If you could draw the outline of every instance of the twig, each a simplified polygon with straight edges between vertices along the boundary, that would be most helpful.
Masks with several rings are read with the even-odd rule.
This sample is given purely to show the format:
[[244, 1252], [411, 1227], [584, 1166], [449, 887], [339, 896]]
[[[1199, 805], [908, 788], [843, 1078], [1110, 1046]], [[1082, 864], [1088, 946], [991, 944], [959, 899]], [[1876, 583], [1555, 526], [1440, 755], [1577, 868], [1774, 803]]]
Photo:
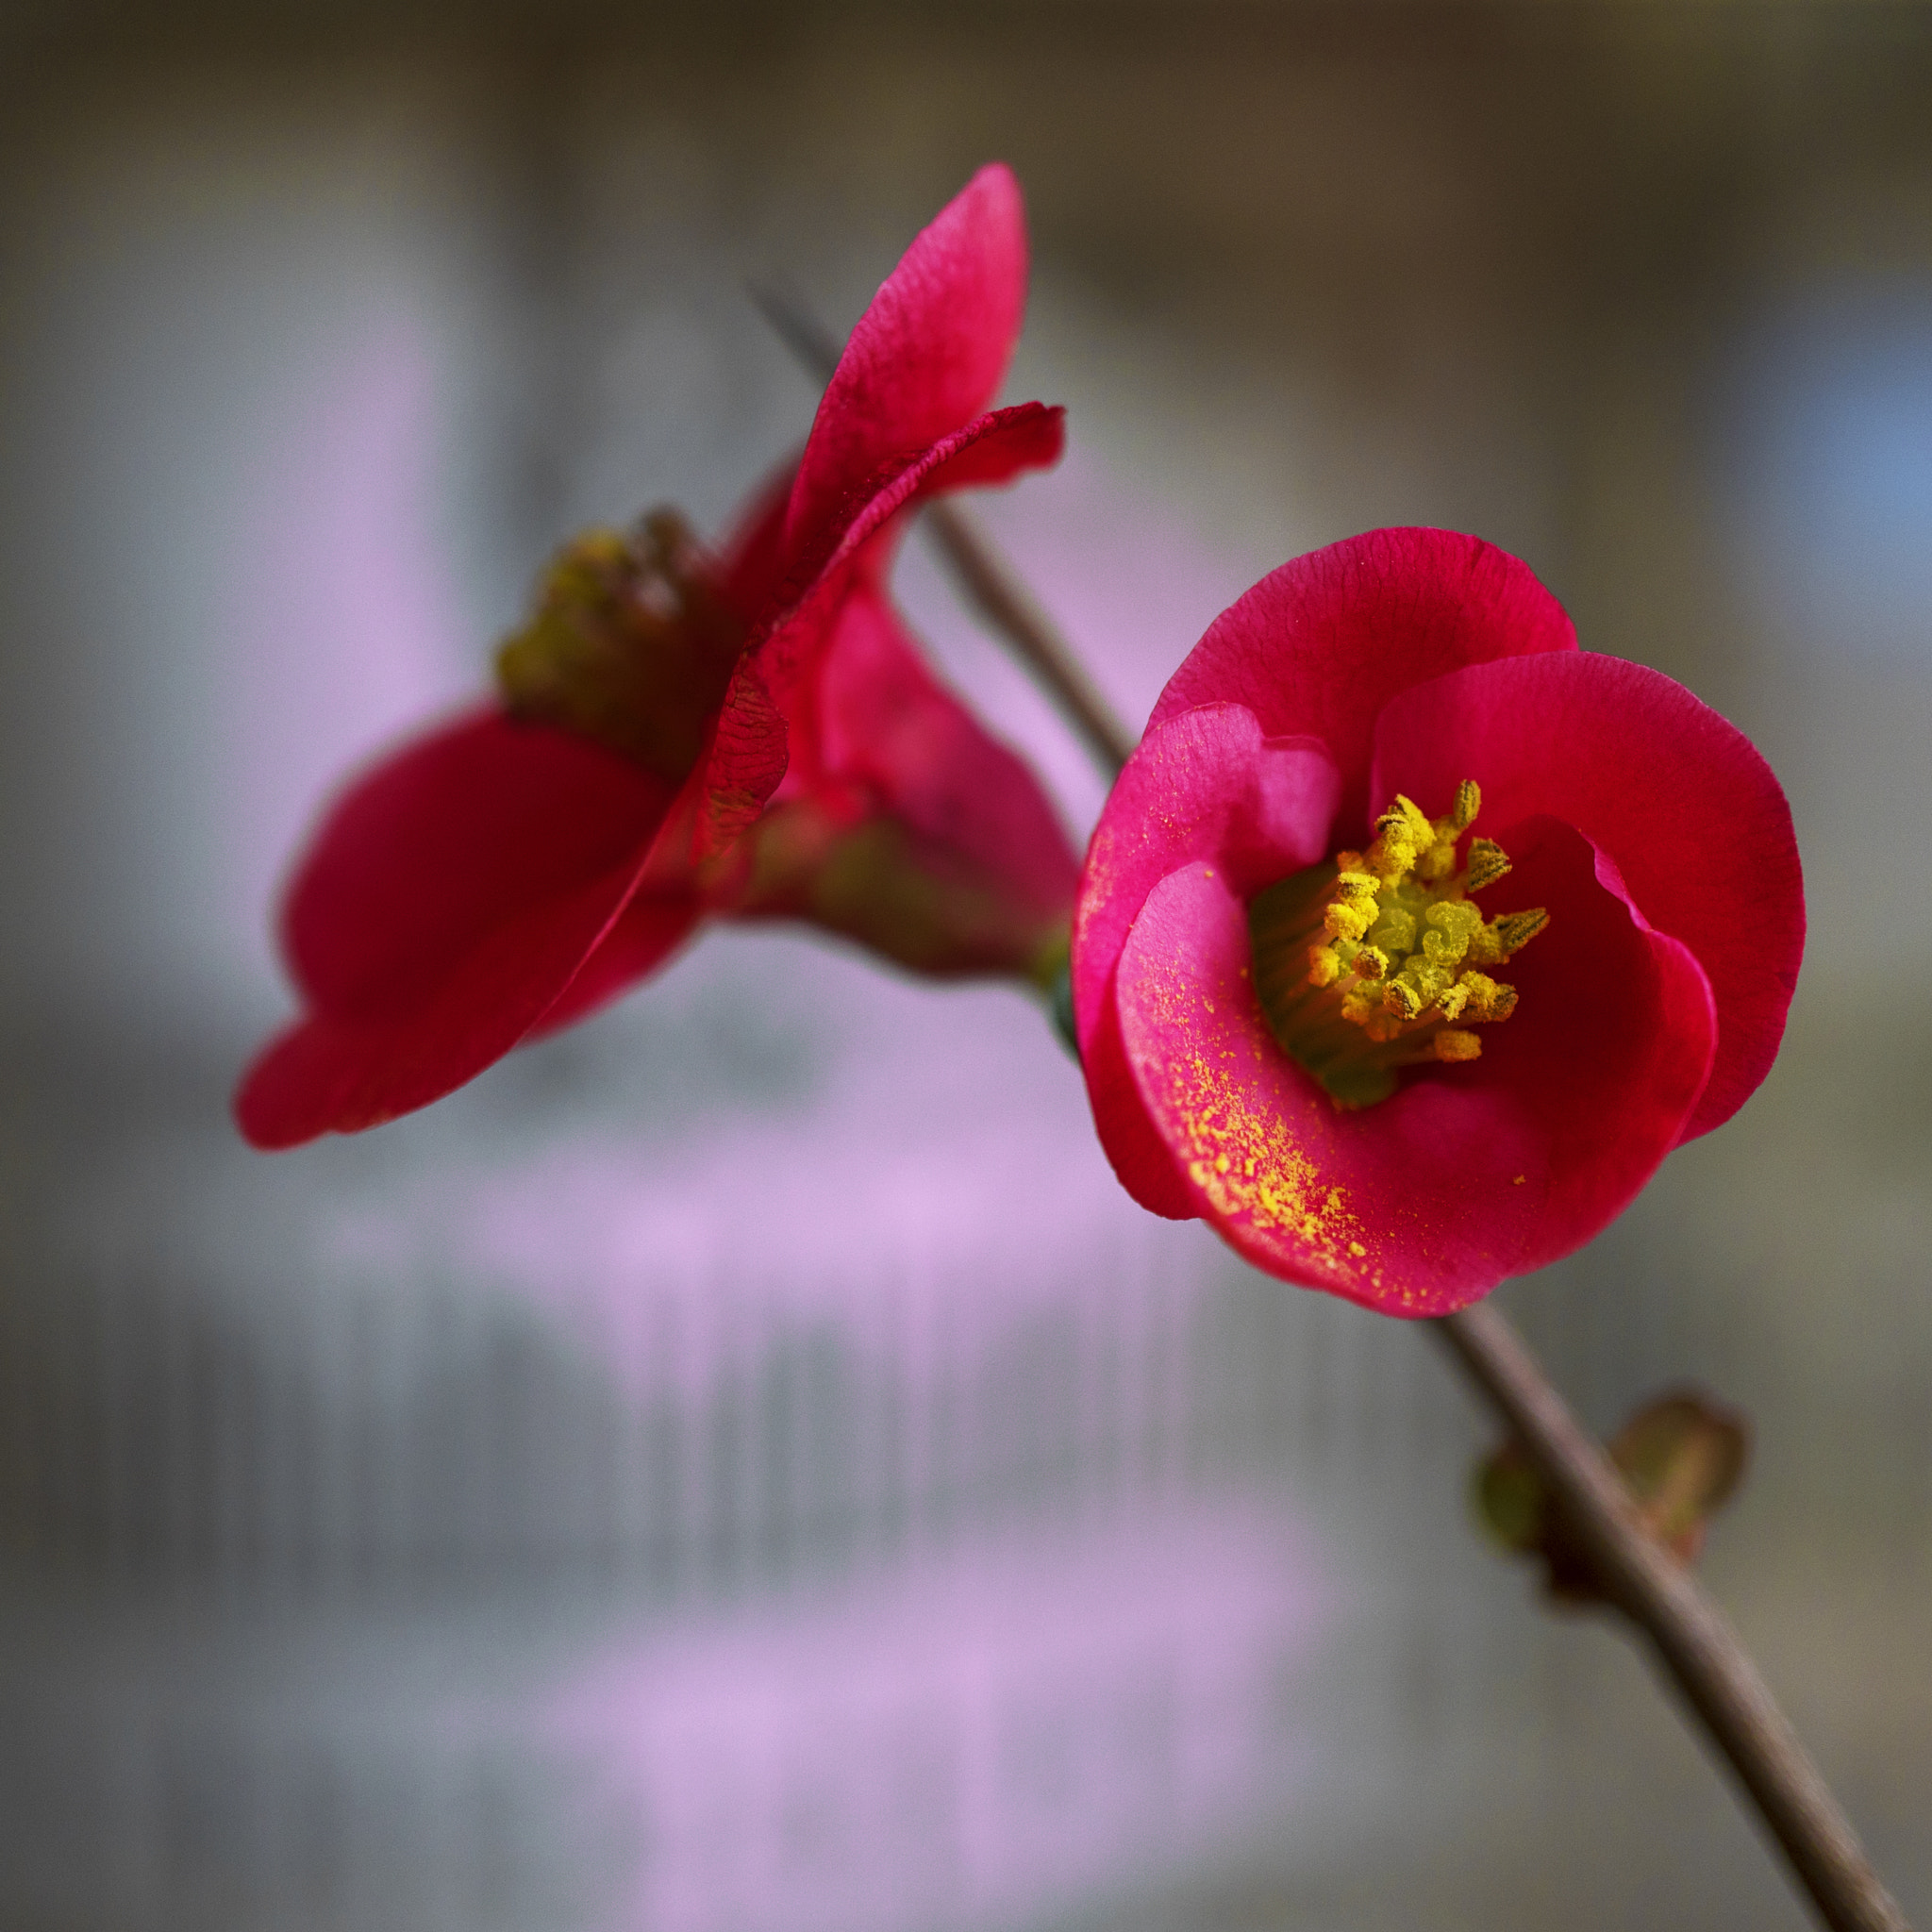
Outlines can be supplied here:
[[1007, 640], [1088, 747], [1102, 770], [1111, 776], [1123, 766], [1136, 743], [1053, 625], [1027, 594], [969, 514], [952, 503], [937, 502], [925, 508], [926, 524], [952, 568], [958, 585], [986, 621]]
[[[1009, 645], [1083, 741], [1100, 767], [1110, 775], [1123, 765], [1135, 743], [1062, 637], [969, 515], [952, 503], [932, 503], [924, 510], [926, 524], [965, 598]], [[799, 361], [822, 380], [830, 380], [841, 348], [799, 298], [772, 284], [752, 284], [751, 292], [761, 312]]]
[[796, 290], [782, 281], [753, 279], [745, 285], [755, 306], [802, 368], [822, 384], [831, 381], [843, 348]]
[[[1581, 1427], [1527, 1347], [1501, 1312], [1486, 1302], [1432, 1323], [1480, 1393], [1516, 1437], [1566, 1509], [1576, 1536], [1598, 1571], [1606, 1596], [1645, 1633], [1690, 1709], [1727, 1761], [1831, 1932], [1910, 1932], [1907, 1921], [1869, 1862], [1848, 1820], [1805, 1752], [1727, 1619], [1696, 1580], [1643, 1528], [1629, 1491], [1603, 1451]], [[1107, 770], [1117, 774], [1132, 743], [1101, 701], [1073, 655], [1038, 612], [990, 542], [951, 505], [930, 508], [928, 517], [973, 604], [1039, 678]], [[753, 294], [778, 333], [809, 368], [828, 378], [839, 351], [802, 304], [763, 287]]]
[[1557, 1495], [1573, 1528], [1597, 1570], [1607, 1596], [1646, 1633], [1670, 1675], [1725, 1757], [1832, 1932], [1908, 1932], [1903, 1913], [1869, 1863], [1853, 1828], [1777, 1706], [1730, 1623], [1694, 1577], [1644, 1528], [1624, 1481], [1594, 1441], [1583, 1430], [1513, 1327], [1493, 1306], [1484, 1302], [1432, 1324]]

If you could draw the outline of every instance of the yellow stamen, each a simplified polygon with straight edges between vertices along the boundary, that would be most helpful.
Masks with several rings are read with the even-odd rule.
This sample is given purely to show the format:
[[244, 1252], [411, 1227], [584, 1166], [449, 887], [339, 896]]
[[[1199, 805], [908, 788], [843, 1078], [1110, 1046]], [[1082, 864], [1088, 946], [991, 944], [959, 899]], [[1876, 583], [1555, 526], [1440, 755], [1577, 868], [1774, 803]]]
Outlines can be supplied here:
[[1401, 1021], [1407, 1022], [1418, 1018], [1422, 1010], [1423, 1003], [1420, 993], [1412, 985], [1402, 979], [1390, 981], [1384, 998], [1385, 1008]]
[[1257, 992], [1276, 1040], [1344, 1108], [1371, 1105], [1395, 1091], [1399, 1069], [1432, 1063], [1461, 1064], [1480, 1057], [1481, 1041], [1469, 1027], [1506, 1021], [1516, 1007], [1517, 991], [1483, 970], [1505, 962], [1546, 926], [1549, 913], [1541, 908], [1486, 921], [1470, 898], [1510, 870], [1507, 856], [1491, 840], [1471, 839], [1459, 871], [1457, 847], [1480, 809], [1480, 791], [1473, 779], [1458, 785], [1449, 814], [1432, 821], [1402, 794], [1376, 823], [1374, 839], [1366, 852], [1345, 851], [1257, 894], [1248, 908]]

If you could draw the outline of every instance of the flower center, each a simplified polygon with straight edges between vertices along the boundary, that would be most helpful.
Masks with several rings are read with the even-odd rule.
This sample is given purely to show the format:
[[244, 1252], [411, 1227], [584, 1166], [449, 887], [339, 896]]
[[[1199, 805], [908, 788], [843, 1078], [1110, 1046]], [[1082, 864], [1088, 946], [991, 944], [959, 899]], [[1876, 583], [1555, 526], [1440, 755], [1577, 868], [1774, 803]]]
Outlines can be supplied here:
[[1517, 1003], [1516, 989], [1490, 975], [1547, 925], [1548, 911], [1539, 908], [1487, 920], [1469, 898], [1503, 878], [1510, 860], [1494, 841], [1472, 837], [1459, 865], [1457, 849], [1480, 809], [1480, 788], [1464, 779], [1446, 816], [1432, 821], [1406, 795], [1382, 816], [1366, 853], [1346, 851], [1261, 891], [1248, 907], [1256, 991], [1274, 1039], [1344, 1109], [1365, 1107], [1390, 1097], [1402, 1067], [1477, 1059], [1483, 1047], [1473, 1026], [1507, 1021]]
[[495, 667], [499, 689], [512, 716], [585, 735], [677, 784], [692, 770], [746, 637], [746, 625], [718, 591], [716, 566], [675, 510], [653, 511], [628, 535], [607, 529], [591, 530], [566, 543], [545, 570], [535, 615], [498, 650]]

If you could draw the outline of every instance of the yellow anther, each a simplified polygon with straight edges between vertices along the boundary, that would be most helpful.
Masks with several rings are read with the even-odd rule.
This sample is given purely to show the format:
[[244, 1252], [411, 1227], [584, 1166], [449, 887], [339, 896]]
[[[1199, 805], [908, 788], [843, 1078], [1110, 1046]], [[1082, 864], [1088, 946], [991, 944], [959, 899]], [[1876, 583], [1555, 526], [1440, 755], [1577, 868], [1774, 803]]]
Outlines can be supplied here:
[[1486, 974], [1476, 972], [1466, 972], [1461, 976], [1458, 988], [1466, 992], [1467, 1002], [1460, 1014], [1473, 1024], [1492, 1023], [1507, 1018], [1516, 1003], [1517, 994], [1514, 987], [1497, 982]]
[[1378, 882], [1385, 885], [1399, 881], [1412, 869], [1416, 855], [1414, 844], [1407, 835], [1407, 827], [1397, 824], [1380, 832], [1366, 856], [1367, 862], [1377, 874]]
[[1457, 851], [1481, 805], [1479, 787], [1465, 780], [1445, 817], [1432, 821], [1401, 793], [1376, 822], [1374, 839], [1366, 851], [1339, 851], [1330, 866], [1311, 868], [1265, 890], [1250, 905], [1249, 922], [1255, 951], [1254, 986], [1277, 1041], [1344, 1108], [1372, 1105], [1396, 1091], [1400, 1068], [1474, 1060], [1482, 1049], [1471, 1027], [1506, 1020], [1516, 1006], [1517, 991], [1481, 970], [1500, 963], [1541, 930], [1548, 916], [1542, 908], [1487, 921], [1466, 895], [1504, 876], [1509, 858], [1491, 840], [1471, 839], [1459, 871]]
[[1358, 940], [1365, 934], [1374, 919], [1375, 909], [1373, 900], [1341, 899], [1331, 902], [1324, 909], [1324, 922], [1326, 931], [1337, 939]]
[[1519, 951], [1544, 929], [1550, 921], [1546, 908], [1537, 908], [1506, 916], [1495, 922], [1495, 933], [1504, 959]]
[[1463, 887], [1467, 892], [1477, 892], [1497, 881], [1510, 870], [1510, 861], [1501, 847], [1490, 840], [1478, 838], [1471, 841]]
[[1435, 841], [1435, 826], [1412, 801], [1399, 793], [1393, 805], [1377, 821], [1376, 837], [1366, 857], [1369, 868], [1385, 883], [1397, 881], [1414, 867], [1418, 858]]

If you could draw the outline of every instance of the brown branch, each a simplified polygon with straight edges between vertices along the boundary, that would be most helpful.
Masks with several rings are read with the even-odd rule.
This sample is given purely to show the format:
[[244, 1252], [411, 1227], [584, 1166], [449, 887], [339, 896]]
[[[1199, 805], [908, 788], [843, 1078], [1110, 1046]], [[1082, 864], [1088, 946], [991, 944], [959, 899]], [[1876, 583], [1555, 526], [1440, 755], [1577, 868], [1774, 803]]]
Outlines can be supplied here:
[[1575, 1536], [1598, 1572], [1606, 1595], [1646, 1633], [1672, 1679], [1727, 1760], [1831, 1932], [1909, 1932], [1904, 1915], [1868, 1861], [1854, 1830], [1777, 1706], [1730, 1623], [1686, 1566], [1679, 1564], [1643, 1526], [1628, 1489], [1603, 1451], [1582, 1428], [1514, 1329], [1497, 1309], [1484, 1302], [1433, 1324], [1560, 1500]]
[[952, 503], [939, 502], [926, 507], [925, 524], [942, 552], [963, 594], [1032, 674], [1109, 777], [1118, 773], [1131, 752], [1135, 741], [1046, 616], [1030, 598], [969, 515]]

